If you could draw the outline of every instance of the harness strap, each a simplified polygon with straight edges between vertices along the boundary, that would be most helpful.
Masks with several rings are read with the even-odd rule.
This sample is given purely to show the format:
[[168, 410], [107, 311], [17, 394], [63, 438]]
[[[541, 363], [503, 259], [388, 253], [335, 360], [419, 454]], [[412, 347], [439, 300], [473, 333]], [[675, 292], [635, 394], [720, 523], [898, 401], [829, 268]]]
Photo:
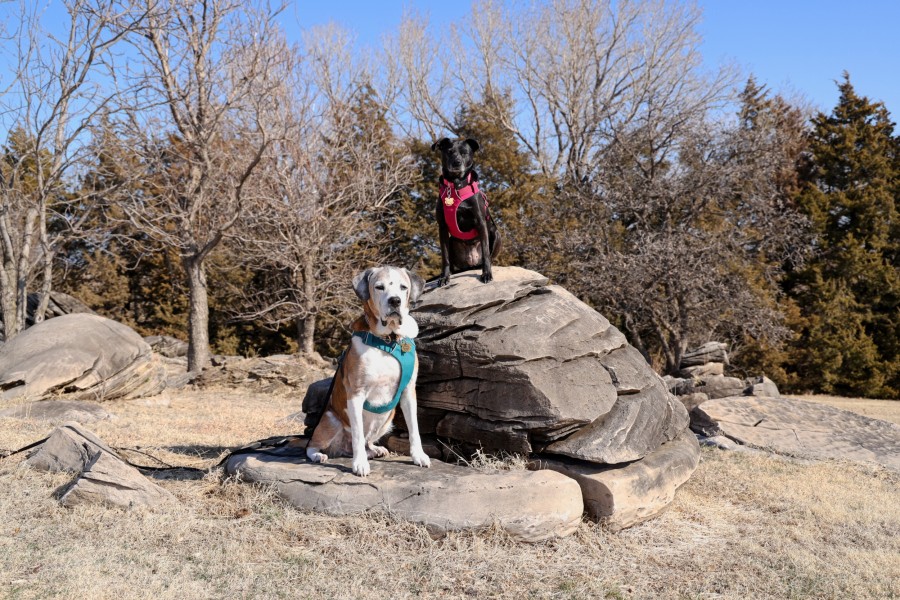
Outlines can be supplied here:
[[[477, 180], [472, 181], [472, 175], [470, 172], [467, 176], [467, 186], [457, 189], [453, 183], [443, 178], [442, 179], [439, 193], [446, 223], [451, 236], [464, 241], [475, 239], [479, 233], [476, 228], [462, 233], [459, 227], [457, 219], [457, 210], [460, 204], [480, 192]], [[488, 203], [485, 195], [485, 209], [487, 214]]]
[[397, 389], [392, 400], [386, 404], [378, 406], [371, 405], [367, 399], [363, 407], [368, 412], [380, 414], [394, 410], [398, 404], [402, 393], [410, 382], [415, 366], [415, 342], [409, 338], [402, 338], [395, 342], [390, 342], [367, 331], [358, 331], [353, 333], [353, 337], [359, 338], [367, 345], [387, 353], [394, 357], [399, 363], [401, 374]]

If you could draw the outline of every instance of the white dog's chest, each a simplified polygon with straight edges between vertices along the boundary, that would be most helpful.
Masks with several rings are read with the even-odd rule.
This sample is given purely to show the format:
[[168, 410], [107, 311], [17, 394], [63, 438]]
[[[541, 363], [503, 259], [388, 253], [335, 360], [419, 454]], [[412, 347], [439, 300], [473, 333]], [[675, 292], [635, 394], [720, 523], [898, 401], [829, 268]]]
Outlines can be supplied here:
[[360, 377], [367, 401], [373, 406], [379, 406], [389, 403], [396, 393], [401, 374], [399, 361], [391, 355], [381, 350], [365, 345], [360, 339], [354, 339], [353, 343], [359, 345], [360, 359]]

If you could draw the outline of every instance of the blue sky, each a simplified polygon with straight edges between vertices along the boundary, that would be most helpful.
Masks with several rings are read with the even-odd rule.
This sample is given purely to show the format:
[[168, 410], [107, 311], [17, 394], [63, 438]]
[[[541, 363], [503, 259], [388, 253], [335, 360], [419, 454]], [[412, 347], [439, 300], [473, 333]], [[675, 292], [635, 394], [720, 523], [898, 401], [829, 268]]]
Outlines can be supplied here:
[[[836, 81], [846, 69], [858, 93], [885, 102], [896, 123], [900, 115], [900, 0], [698, 0], [704, 15], [701, 31], [704, 41], [702, 52], [710, 67], [725, 62], [735, 63], [774, 90], [803, 96], [816, 108], [829, 112], [837, 100]], [[407, 7], [429, 15], [432, 23], [457, 20], [469, 14], [469, 1], [430, 1], [314, 0], [296, 0], [283, 14], [283, 22], [290, 35], [298, 35], [299, 29], [334, 21], [355, 33], [360, 45], [379, 45], [382, 34], [395, 29]]]

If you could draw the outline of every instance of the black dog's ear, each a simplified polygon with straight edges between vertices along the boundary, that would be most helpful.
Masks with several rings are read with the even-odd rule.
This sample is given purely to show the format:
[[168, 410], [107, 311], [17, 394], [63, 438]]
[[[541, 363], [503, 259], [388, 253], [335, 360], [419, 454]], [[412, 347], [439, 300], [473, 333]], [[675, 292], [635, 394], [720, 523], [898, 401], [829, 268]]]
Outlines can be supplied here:
[[480, 146], [476, 139], [469, 138], [465, 140], [465, 143], [470, 146], [473, 152], [479, 150]]
[[443, 151], [447, 149], [451, 145], [451, 141], [446, 137], [434, 143], [431, 147], [432, 151], [440, 150]]
[[369, 280], [375, 269], [373, 268], [369, 268], [353, 277], [352, 282], [354, 290], [359, 299], [365, 302], [370, 298], [369, 287]]
[[425, 283], [424, 279], [415, 273], [406, 269], [404, 269], [409, 277], [411, 284], [409, 299], [410, 306], [414, 305], [418, 300], [424, 288]]

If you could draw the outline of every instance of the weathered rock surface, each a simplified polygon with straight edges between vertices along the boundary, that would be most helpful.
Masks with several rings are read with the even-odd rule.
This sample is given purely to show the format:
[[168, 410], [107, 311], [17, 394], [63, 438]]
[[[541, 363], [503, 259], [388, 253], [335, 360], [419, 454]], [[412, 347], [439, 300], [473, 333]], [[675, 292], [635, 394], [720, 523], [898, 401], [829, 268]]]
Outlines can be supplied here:
[[108, 452], [98, 451], [91, 458], [83, 470], [61, 493], [60, 502], [67, 507], [82, 504], [105, 504], [122, 508], [151, 507], [173, 499], [171, 494], [145, 477], [135, 468]]
[[780, 393], [776, 384], [765, 375], [751, 378], [747, 382], [748, 386], [744, 391], [744, 395], [763, 397], [780, 398]]
[[719, 363], [728, 364], [727, 348], [727, 344], [720, 342], [709, 342], [697, 348], [689, 350], [683, 355], [679, 366], [683, 368], [703, 365], [707, 363]]
[[24, 420], [33, 420], [44, 421], [56, 425], [72, 421], [83, 424], [87, 424], [111, 418], [112, 415], [97, 404], [88, 402], [47, 400], [38, 402], [31, 402], [14, 406], [0, 411], [0, 417], [12, 418]]
[[34, 400], [61, 395], [73, 400], [87, 399], [96, 400], [127, 399], [157, 394], [165, 388], [165, 370], [139, 335], [127, 326], [94, 314], [76, 313], [50, 319], [25, 330], [0, 349], [0, 402], [24, 399]]
[[[514, 267], [497, 267], [491, 284], [482, 284], [475, 273], [454, 274], [448, 286], [427, 290], [413, 314], [419, 324], [418, 347], [420, 366], [417, 389], [420, 407], [447, 413], [429, 433], [452, 432], [455, 439], [491, 448], [526, 453], [535, 447], [593, 462], [616, 463], [637, 460], [677, 436], [687, 427], [687, 413], [639, 353], [626, 342], [625, 337], [602, 316], [561, 287], [550, 284], [541, 274]], [[485, 431], [497, 434], [486, 443]]]
[[175, 337], [163, 335], [156, 335], [152, 336], [145, 336], [143, 339], [151, 348], [155, 352], [169, 358], [173, 358], [186, 357], [188, 352], [188, 343]]
[[701, 379], [689, 380], [684, 383], [677, 386], [676, 393], [680, 395], [685, 395], [695, 393], [705, 393], [710, 399], [723, 398], [742, 394], [748, 385], [742, 380], [734, 377], [714, 376], [709, 376]]
[[276, 355], [267, 357], [246, 358], [238, 357], [215, 357], [212, 366], [203, 370], [191, 383], [199, 387], [236, 386], [249, 388], [262, 393], [281, 394], [297, 393], [298, 388], [305, 387], [308, 383], [333, 372], [333, 367], [326, 361], [317, 355]]
[[350, 458], [336, 458], [324, 464], [308, 463], [303, 446], [274, 448], [265, 452], [234, 455], [226, 461], [225, 468], [228, 474], [241, 474], [243, 481], [273, 484], [280, 495], [297, 508], [322, 512], [333, 515], [349, 515], [371, 510], [383, 511], [410, 521], [423, 524], [436, 533], [457, 530], [479, 529], [497, 525], [517, 539], [534, 542], [569, 535], [578, 527], [583, 511], [581, 490], [575, 481], [558, 473], [521, 471], [482, 473], [470, 468], [434, 461], [431, 468], [425, 469], [413, 465], [408, 457], [395, 457], [370, 461], [372, 473], [364, 479], [352, 474]]
[[671, 503], [678, 488], [689, 479], [699, 464], [700, 451], [696, 437], [688, 430], [674, 440], [667, 442], [640, 460], [621, 466], [602, 466], [581, 461], [541, 457], [532, 461], [533, 468], [550, 469], [575, 479], [581, 487], [586, 511], [589, 516], [606, 524], [613, 530], [626, 528], [657, 515]]
[[100, 452], [104, 452], [116, 457], [115, 452], [100, 439], [77, 423], [65, 423], [54, 429], [46, 441], [31, 452], [24, 463], [35, 469], [54, 472], [61, 471], [76, 473], [81, 472], [95, 455]]
[[700, 365], [681, 368], [679, 373], [682, 377], [691, 379], [694, 378], [701, 378], [711, 376], [724, 376], [724, 363], [716, 362], [710, 362]]
[[709, 396], [704, 393], [698, 392], [679, 396], [678, 398], [689, 413], [694, 408], [709, 400]]
[[826, 405], [787, 398], [766, 398], [738, 396], [707, 401], [691, 412], [691, 429], [708, 436], [723, 435], [739, 443], [780, 453], [815, 459], [833, 458], [876, 463], [900, 472], [900, 425], [863, 416]]

